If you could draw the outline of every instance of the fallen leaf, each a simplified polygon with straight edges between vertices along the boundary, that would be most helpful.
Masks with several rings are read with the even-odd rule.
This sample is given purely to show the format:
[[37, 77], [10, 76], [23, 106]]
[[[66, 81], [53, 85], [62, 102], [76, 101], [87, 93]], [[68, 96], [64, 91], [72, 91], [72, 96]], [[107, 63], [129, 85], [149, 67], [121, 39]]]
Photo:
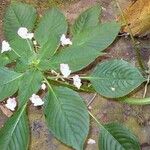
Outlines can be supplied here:
[[[123, 11], [124, 16], [133, 34], [133, 35], [137, 35], [142, 36], [147, 34], [150, 33], [150, 0], [136, 0], [125, 9]], [[125, 20], [121, 17], [120, 16], [122, 24], [125, 25], [125, 26], [123, 27], [123, 31], [125, 32], [129, 32], [128, 29], [127, 25], [124, 24], [127, 24], [123, 21]]]
[[0, 103], [0, 108], [3, 113], [8, 117], [11, 117], [13, 113], [11, 111], [1, 104]]

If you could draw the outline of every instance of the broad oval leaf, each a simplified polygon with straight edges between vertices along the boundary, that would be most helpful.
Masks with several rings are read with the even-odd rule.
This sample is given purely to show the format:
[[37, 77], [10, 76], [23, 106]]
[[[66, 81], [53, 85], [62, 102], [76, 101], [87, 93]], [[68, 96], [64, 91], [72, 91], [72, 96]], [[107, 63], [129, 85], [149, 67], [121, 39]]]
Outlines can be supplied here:
[[96, 5], [88, 9], [82, 13], [80, 15], [75, 21], [75, 22], [72, 27], [72, 33], [73, 35], [77, 34], [90, 27], [94, 27], [94, 26], [98, 25], [99, 21], [100, 17], [99, 19], [101, 11], [101, 7], [98, 5]]
[[26, 150], [28, 149], [29, 141], [29, 128], [27, 116], [25, 108], [27, 108], [24, 106], [18, 111], [10, 118], [6, 122], [3, 128], [0, 129], [0, 149], [3, 150]]
[[28, 100], [32, 95], [32, 94], [37, 92], [40, 88], [43, 77], [41, 72], [35, 69], [30, 69], [32, 70], [28, 70], [24, 75], [21, 81], [19, 88], [18, 96], [19, 102], [19, 107], [23, 106]]
[[92, 85], [98, 93], [106, 97], [113, 98], [122, 97], [126, 95], [132, 91], [140, 85], [146, 80], [141, 74], [138, 69], [133, 66], [129, 63], [125, 61], [121, 60], [111, 60], [102, 63], [98, 65], [89, 78], [89, 81], [90, 79]]
[[37, 42], [38, 40], [38, 43], [42, 46], [46, 43], [47, 43], [49, 38], [54, 35], [56, 36], [58, 41], [59, 41], [60, 38], [63, 33], [64, 35], [67, 31], [67, 23], [65, 17], [58, 9], [54, 8], [53, 8], [49, 10], [44, 14], [44, 15], [41, 20], [38, 26], [38, 27], [35, 32], [35, 38]]
[[64, 143], [72, 147], [77, 150], [81, 150], [83, 149], [83, 145], [85, 141], [88, 134], [89, 128], [89, 117], [87, 109], [82, 99], [77, 93], [70, 89], [63, 87], [52, 87], [49, 92], [46, 98], [45, 111], [44, 109], [45, 115], [49, 130], [53, 133], [55, 137], [62, 141]]
[[0, 101], [4, 100], [3, 99], [12, 95], [18, 90], [20, 82], [20, 80], [23, 75], [23, 74], [12, 71], [6, 68], [0, 68]]
[[57, 54], [53, 57], [52, 57], [47, 66], [48, 66], [52, 69], [59, 71], [60, 64], [63, 63], [68, 64], [72, 72], [74, 72], [82, 69], [86, 66], [88, 65], [93, 61], [99, 56], [103, 55], [103, 53], [95, 50], [91, 48], [86, 47], [82, 47], [79, 46], [75, 47], [70, 47], [63, 50], [59, 53], [55, 53]]
[[51, 58], [55, 53], [56, 52], [58, 47], [59, 47], [60, 39], [57, 39], [59, 38], [53, 35], [51, 35], [48, 39], [48, 40], [39, 50], [38, 55], [39, 53], [39, 58], [40, 60], [47, 59]]
[[33, 30], [34, 24], [36, 20], [36, 10], [31, 6], [27, 4], [21, 3], [13, 3], [7, 8], [6, 13], [4, 17], [4, 33], [8, 41], [12, 41], [17, 38], [18, 38], [17, 32], [20, 27], [25, 27], [31, 32]]
[[110, 22], [104, 23], [98, 25], [94, 27], [89, 28], [85, 30], [79, 34], [78, 34], [73, 37], [73, 41], [72, 41], [74, 46], [83, 46], [95, 49], [99, 51], [102, 51], [108, 47], [115, 39], [119, 32], [120, 28], [120, 27], [119, 23], [118, 23], [114, 21]]
[[137, 138], [125, 127], [118, 123], [110, 123], [106, 125], [105, 125], [100, 129], [99, 144], [99, 149], [102, 150], [140, 150], [140, 145]]
[[110, 23], [102, 24], [95, 27], [92, 27], [85, 30], [79, 34], [78, 34], [73, 37], [73, 45], [67, 48], [63, 49], [59, 52], [51, 59], [50, 64], [53, 68], [54, 70], [58, 70], [61, 63], [68, 63], [71, 68], [72, 72], [74, 72], [82, 69], [88, 65], [93, 61], [99, 56], [102, 55], [102, 51], [105, 49], [113, 42], [117, 35], [119, 31], [120, 27], [116, 22], [112, 22]]

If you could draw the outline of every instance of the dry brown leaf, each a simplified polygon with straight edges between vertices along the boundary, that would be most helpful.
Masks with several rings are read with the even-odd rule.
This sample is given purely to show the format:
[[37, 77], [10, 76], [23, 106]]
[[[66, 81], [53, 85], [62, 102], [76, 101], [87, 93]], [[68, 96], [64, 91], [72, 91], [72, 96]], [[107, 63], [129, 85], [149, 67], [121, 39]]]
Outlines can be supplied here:
[[[137, 0], [134, 2], [123, 11], [124, 16], [134, 36], [135, 35], [145, 35], [149, 33], [150, 33], [150, 0]], [[124, 32], [129, 32], [127, 27], [126, 25], [123, 29]], [[125, 24], [124, 19], [122, 18], [121, 20], [125, 26]]]
[[3, 113], [8, 117], [11, 117], [13, 113], [3, 105], [1, 104], [0, 103], [0, 108]]

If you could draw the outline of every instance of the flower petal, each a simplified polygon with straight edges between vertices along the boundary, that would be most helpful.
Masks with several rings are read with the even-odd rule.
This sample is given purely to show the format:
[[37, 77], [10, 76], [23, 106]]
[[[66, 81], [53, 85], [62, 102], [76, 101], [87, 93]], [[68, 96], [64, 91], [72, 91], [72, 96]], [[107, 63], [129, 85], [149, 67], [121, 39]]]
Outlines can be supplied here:
[[72, 77], [73, 79], [73, 83], [79, 90], [81, 86], [82, 85], [80, 77], [77, 75], [76, 75]]
[[90, 140], [89, 138], [87, 144], [96, 144], [96, 141], [90, 138]]
[[67, 64], [60, 64], [60, 70], [63, 76], [66, 78], [71, 74], [71, 70], [69, 69], [69, 65]]
[[28, 29], [24, 27], [20, 27], [18, 30], [18, 32], [17, 32], [20, 37], [24, 39], [27, 39]]
[[27, 33], [27, 38], [31, 40], [34, 36], [34, 33]]
[[70, 39], [68, 38], [66, 38], [65, 34], [62, 34], [61, 38], [60, 39], [62, 47], [63, 46], [68, 45], [72, 45], [72, 43]]
[[34, 94], [29, 98], [31, 102], [32, 102], [34, 106], [40, 106], [44, 104], [44, 100], [43, 102], [42, 100], [38, 95]]
[[5, 104], [6, 107], [12, 111], [14, 111], [17, 105], [16, 98], [10, 98], [6, 101], [8, 102]]
[[23, 27], [20, 27], [18, 30], [17, 34], [22, 38], [25, 39], [30, 39], [30, 40], [34, 37], [34, 33], [29, 33], [27, 28]]
[[11, 48], [8, 42], [4, 40], [3, 42], [2, 40], [2, 49], [1, 53], [8, 51], [12, 50], [11, 49]]
[[46, 84], [44, 82], [41, 86], [41, 89], [44, 90], [46, 89]]

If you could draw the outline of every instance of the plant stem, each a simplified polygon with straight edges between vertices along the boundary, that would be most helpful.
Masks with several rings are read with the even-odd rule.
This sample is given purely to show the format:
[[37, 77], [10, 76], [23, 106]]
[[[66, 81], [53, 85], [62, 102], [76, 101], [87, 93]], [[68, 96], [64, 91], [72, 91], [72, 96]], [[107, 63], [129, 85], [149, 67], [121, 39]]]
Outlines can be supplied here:
[[150, 103], [150, 97], [146, 97], [148, 98], [126, 98], [122, 100], [119, 101], [125, 103], [132, 105], [149, 105]]
[[142, 70], [143, 71], [145, 72], [146, 68], [142, 58], [141, 55], [139, 47], [138, 47], [133, 35], [131, 28], [130, 28], [126, 19], [124, 15], [124, 13], [118, 1], [116, 0], [115, 0], [116, 2], [117, 8], [118, 6], [120, 13], [121, 11], [121, 15], [128, 29], [130, 35], [134, 50], [136, 54], [136, 56], [139, 66]]
[[89, 111], [88, 110], [89, 115], [93, 118], [98, 125], [103, 128], [103, 126], [101, 124], [93, 114]]
[[30, 50], [32, 53], [33, 51], [35, 55], [35, 52], [32, 48], [29, 40], [27, 39], [26, 40], [27, 42]]
[[43, 76], [44, 80], [47, 84], [50, 89], [51, 89], [51, 87], [49, 83], [49, 82], [43, 74]]
[[78, 90], [75, 86], [63, 81], [55, 80], [56, 79], [52, 77], [51, 79], [51, 77], [47, 77], [49, 81], [47, 81], [52, 83], [52, 84], [65, 86], [72, 89], [76, 91], [83, 92], [85, 92], [92, 93], [96, 91], [92, 88], [90, 87], [83, 87], [83, 86]]

